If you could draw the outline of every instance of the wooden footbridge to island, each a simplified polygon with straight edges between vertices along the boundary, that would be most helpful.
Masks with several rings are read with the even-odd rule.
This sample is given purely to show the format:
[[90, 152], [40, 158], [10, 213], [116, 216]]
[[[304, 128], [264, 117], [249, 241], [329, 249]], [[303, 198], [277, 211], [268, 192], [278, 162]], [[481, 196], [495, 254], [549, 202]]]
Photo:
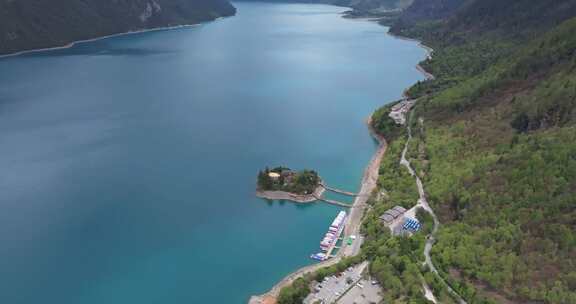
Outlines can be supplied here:
[[351, 208], [354, 206], [350, 203], [346, 203], [334, 200], [327, 199], [322, 197], [316, 196], [316, 199], [319, 201], [334, 205], [347, 208]]
[[321, 186], [328, 191], [335, 192], [333, 193], [338, 193], [343, 195], [355, 197], [359, 195], [356, 193], [351, 192], [343, 190], [338, 189], [336, 188], [330, 187], [322, 183], [320, 183], [320, 187]]
[[[352, 197], [357, 197], [360, 195], [359, 194], [339, 189], [328, 186], [323, 183], [320, 183], [321, 188], [322, 187], [327, 191], [328, 191]], [[318, 201], [321, 201], [330, 204], [338, 206], [347, 208], [351, 208], [353, 207], [351, 203], [345, 203], [340, 201], [329, 199], [319, 196], [315, 196]]]

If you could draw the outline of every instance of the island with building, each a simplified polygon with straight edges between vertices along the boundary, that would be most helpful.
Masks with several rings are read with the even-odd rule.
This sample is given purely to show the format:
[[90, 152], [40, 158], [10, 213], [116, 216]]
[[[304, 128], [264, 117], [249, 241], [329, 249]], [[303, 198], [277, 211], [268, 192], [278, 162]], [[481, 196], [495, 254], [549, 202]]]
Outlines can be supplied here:
[[310, 170], [295, 171], [285, 167], [277, 167], [270, 170], [268, 167], [263, 170], [259, 171], [257, 181], [257, 189], [256, 193], [258, 197], [274, 200], [287, 200], [300, 203], [304, 203], [313, 202], [322, 197], [324, 190], [321, 179], [316, 171]]

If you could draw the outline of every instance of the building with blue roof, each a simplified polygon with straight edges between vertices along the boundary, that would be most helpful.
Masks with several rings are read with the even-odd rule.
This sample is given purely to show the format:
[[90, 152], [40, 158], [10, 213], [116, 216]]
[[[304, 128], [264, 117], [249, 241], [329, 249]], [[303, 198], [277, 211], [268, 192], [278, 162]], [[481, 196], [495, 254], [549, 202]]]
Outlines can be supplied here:
[[410, 232], [415, 232], [419, 231], [422, 225], [421, 224], [418, 220], [411, 218], [407, 218], [402, 227], [405, 230], [412, 231]]

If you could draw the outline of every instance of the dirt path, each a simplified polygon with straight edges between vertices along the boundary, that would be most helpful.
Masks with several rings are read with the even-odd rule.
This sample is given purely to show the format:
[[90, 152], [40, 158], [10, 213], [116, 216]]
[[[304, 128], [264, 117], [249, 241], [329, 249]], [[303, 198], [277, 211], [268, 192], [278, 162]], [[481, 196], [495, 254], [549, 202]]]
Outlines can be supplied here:
[[[412, 140], [412, 133], [410, 123], [412, 116], [412, 111], [407, 124], [407, 129], [408, 137], [401, 158], [400, 164], [405, 166], [413, 177], [415, 177], [416, 182], [419, 194], [419, 199], [416, 206], [420, 206], [430, 214], [433, 218], [434, 224], [433, 229], [430, 235], [428, 235], [424, 250], [425, 263], [444, 285], [447, 289], [456, 299], [459, 304], [467, 304], [467, 302], [454, 290], [451, 287], [440, 275], [437, 269], [433, 263], [430, 254], [431, 250], [436, 240], [436, 236], [440, 223], [432, 208], [430, 206], [427, 200], [423, 184], [421, 180], [412, 167], [410, 162], [406, 158], [406, 156], [410, 141]], [[425, 281], [424, 281], [424, 290], [430, 290]], [[423, 126], [423, 119], [418, 122]], [[432, 300], [433, 296], [429, 299], [436, 303], [436, 299]], [[428, 292], [425, 293], [430, 296]]]

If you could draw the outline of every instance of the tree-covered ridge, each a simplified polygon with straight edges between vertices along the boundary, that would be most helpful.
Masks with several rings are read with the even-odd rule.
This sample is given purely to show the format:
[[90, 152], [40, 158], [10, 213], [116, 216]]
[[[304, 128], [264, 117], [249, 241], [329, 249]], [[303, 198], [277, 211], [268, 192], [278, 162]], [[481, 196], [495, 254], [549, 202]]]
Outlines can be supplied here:
[[[523, 55], [528, 61], [536, 59], [532, 54], [517, 54], [522, 50], [527, 51], [526, 45], [534, 42], [551, 30], [562, 31], [558, 26], [576, 15], [576, 0], [533, 1], [529, 0], [513, 1], [471, 0], [421, 0], [414, 3], [390, 29], [394, 34], [418, 38], [426, 42], [426, 44], [435, 49], [434, 56], [437, 60], [427, 60], [421, 64], [428, 71], [436, 76], [436, 80], [422, 83], [410, 89], [408, 93], [412, 97], [445, 89], [465, 80], [478, 82], [470, 76], [478, 76], [487, 69], [498, 67], [515, 61], [517, 55]], [[414, 11], [430, 11], [432, 7], [446, 7], [453, 13], [448, 15], [430, 13], [430, 15], [422, 14], [418, 17], [414, 17]], [[546, 49], [541, 52], [546, 56], [557, 55]], [[548, 45], [562, 46], [554, 43]], [[494, 79], [496, 83], [502, 79]], [[524, 73], [533, 71], [523, 70]], [[538, 69], [534, 66], [532, 70]], [[573, 58], [568, 54], [564, 55]]]
[[[550, 130], [536, 136], [525, 134], [509, 137], [509, 144], [499, 144], [489, 149], [478, 145], [486, 142], [487, 138], [479, 138], [477, 143], [467, 137], [470, 126], [458, 124], [451, 127], [429, 127], [426, 133], [425, 143], [432, 168], [423, 174], [430, 198], [445, 224], [440, 231], [439, 240], [432, 253], [433, 257], [446, 273], [457, 271], [476, 284], [486, 283], [512, 299], [537, 300], [549, 303], [571, 303], [574, 299], [574, 252], [576, 236], [574, 232], [576, 163], [574, 156], [576, 133], [574, 129]], [[470, 285], [459, 282], [455, 286], [461, 285], [460, 291], [470, 299], [481, 298], [481, 294]]]
[[317, 172], [311, 170], [293, 171], [289, 168], [283, 167], [278, 167], [271, 169], [267, 168], [258, 172], [257, 182], [258, 190], [265, 191], [283, 191], [301, 195], [312, 194], [320, 184], [321, 180]]
[[394, 25], [394, 29], [413, 29], [415, 25], [423, 22], [429, 24], [447, 17], [453, 14], [465, 4], [468, 0], [414, 0], [413, 4], [405, 10]]
[[443, 223], [432, 256], [443, 274], [457, 291], [472, 303], [524, 303], [531, 302], [556, 303], [576, 303], [576, 110], [576, 18], [565, 19], [576, 14], [573, 10], [576, 1], [476, 1], [471, 2], [444, 20], [417, 24], [402, 31], [435, 46], [434, 58], [424, 64], [438, 79], [415, 85], [407, 92], [414, 97], [420, 97], [414, 115], [424, 121], [422, 127], [415, 118], [413, 128], [417, 134], [408, 154], [424, 182], [430, 198]]
[[0, 0], [0, 54], [5, 54], [41, 48], [60, 47], [75, 41], [90, 39], [121, 33], [163, 27], [193, 24], [213, 20], [219, 17], [235, 15], [236, 9], [226, 0], [75, 0], [62, 0], [54, 1], [32, 0]]
[[572, 0], [548, 0], [544, 1], [524, 0], [507, 1], [495, 0], [477, 0], [475, 1], [467, 1], [464, 7], [456, 12], [453, 17], [448, 20], [447, 27], [453, 32], [471, 33], [483, 35], [491, 35], [495, 33], [504, 36], [509, 39], [530, 39], [568, 19], [573, 18], [576, 14], [576, 3]]

